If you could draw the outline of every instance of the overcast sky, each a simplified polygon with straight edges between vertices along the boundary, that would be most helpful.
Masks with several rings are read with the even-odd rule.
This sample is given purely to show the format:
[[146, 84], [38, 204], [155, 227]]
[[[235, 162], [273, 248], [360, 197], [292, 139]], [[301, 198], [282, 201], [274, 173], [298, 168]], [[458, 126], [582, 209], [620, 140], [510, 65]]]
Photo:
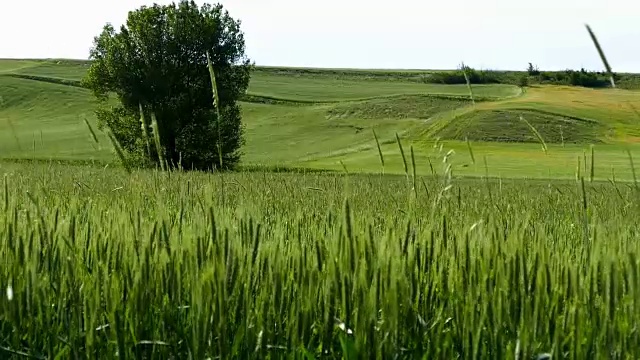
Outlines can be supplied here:
[[[473, 67], [489, 69], [524, 69], [529, 61], [543, 69], [585, 68], [599, 71], [603, 67], [583, 25], [588, 22], [597, 34], [614, 71], [640, 71], [640, 0], [406, 0], [326, 0], [320, 1], [298, 0], [220, 0], [232, 16], [241, 20], [246, 39], [248, 56], [259, 65], [378, 68], [431, 69], [454, 68], [462, 61]], [[87, 58], [94, 37], [108, 21], [119, 26], [126, 18], [127, 12], [144, 4], [151, 5], [154, 0], [0, 0], [0, 58]], [[172, 1], [157, 0], [158, 4]]]

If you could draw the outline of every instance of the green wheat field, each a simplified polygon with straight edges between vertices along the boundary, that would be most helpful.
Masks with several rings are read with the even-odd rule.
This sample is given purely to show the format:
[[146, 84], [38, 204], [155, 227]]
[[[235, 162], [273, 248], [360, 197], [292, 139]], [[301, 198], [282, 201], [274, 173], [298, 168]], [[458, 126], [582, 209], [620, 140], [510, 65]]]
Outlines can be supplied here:
[[85, 122], [95, 127], [94, 99], [80, 84], [89, 64], [65, 60], [0, 60], [0, 336], [0, 358], [73, 359], [281, 359], [343, 358], [348, 359], [634, 359], [640, 355], [640, 183], [635, 179], [640, 153], [640, 91], [554, 86], [473, 85], [475, 104], [470, 101], [467, 86], [427, 84], [416, 81], [424, 72], [362, 71], [257, 68], [242, 104], [246, 143], [240, 172], [221, 174], [150, 170], [124, 171], [104, 133], [98, 132], [94, 142]]

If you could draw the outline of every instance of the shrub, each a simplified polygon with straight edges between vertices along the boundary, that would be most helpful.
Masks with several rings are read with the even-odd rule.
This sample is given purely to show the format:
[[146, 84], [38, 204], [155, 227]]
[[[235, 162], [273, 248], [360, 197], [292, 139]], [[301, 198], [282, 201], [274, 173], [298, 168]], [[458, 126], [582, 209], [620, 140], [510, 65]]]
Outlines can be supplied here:
[[529, 84], [529, 77], [525, 74], [523, 74], [519, 79], [519, 83], [517, 84], [521, 87], [527, 87]]
[[[428, 80], [433, 83], [450, 84], [466, 84], [466, 80], [462, 68], [454, 71], [438, 72], [433, 74]], [[497, 75], [490, 71], [479, 71], [469, 67], [464, 67], [471, 84], [493, 84], [501, 82]]]

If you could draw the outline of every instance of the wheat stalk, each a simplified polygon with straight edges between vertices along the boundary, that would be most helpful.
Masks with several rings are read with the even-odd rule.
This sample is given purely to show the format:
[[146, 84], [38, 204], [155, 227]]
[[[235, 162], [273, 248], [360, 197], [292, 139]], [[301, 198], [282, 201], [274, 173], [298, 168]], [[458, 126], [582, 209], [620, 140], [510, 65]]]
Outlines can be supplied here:
[[609, 76], [612, 87], [614, 88], [616, 87], [613, 73], [611, 67], [597, 38], [595, 34], [589, 25], [585, 24], [587, 30], [595, 46]]

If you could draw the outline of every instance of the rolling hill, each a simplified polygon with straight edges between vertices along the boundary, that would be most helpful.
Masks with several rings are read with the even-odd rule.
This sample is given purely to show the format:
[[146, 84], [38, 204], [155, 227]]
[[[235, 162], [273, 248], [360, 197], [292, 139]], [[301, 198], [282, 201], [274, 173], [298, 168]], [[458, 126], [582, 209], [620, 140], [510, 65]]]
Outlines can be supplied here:
[[[595, 177], [611, 177], [612, 167], [621, 178], [630, 177], [626, 149], [639, 156], [640, 122], [640, 91], [551, 86], [532, 86], [523, 91], [518, 87], [509, 85], [473, 85], [475, 104], [470, 103], [466, 86], [427, 84], [380, 72], [316, 70], [307, 72], [260, 68], [253, 75], [248, 94], [242, 103], [246, 135], [243, 164], [255, 166], [289, 166], [340, 170], [346, 165], [349, 171], [379, 172], [381, 165], [372, 130], [376, 131], [385, 155], [385, 172], [405, 172], [395, 138], [396, 132], [401, 137], [407, 156], [412, 145], [419, 173], [440, 172], [443, 153], [433, 146], [438, 138], [445, 149], [455, 149], [455, 155], [449, 159], [457, 164], [456, 173], [466, 175], [484, 175], [488, 170], [491, 175], [539, 177], [572, 177], [579, 159], [584, 168], [584, 152], [595, 143]], [[0, 159], [41, 159], [113, 161], [111, 148], [102, 134], [99, 146], [93, 143], [83, 119], [95, 124], [93, 112], [96, 104], [88, 91], [77, 85], [89, 66], [86, 62], [65, 60], [0, 60]], [[530, 128], [536, 128], [549, 150], [542, 152], [539, 138]]]

